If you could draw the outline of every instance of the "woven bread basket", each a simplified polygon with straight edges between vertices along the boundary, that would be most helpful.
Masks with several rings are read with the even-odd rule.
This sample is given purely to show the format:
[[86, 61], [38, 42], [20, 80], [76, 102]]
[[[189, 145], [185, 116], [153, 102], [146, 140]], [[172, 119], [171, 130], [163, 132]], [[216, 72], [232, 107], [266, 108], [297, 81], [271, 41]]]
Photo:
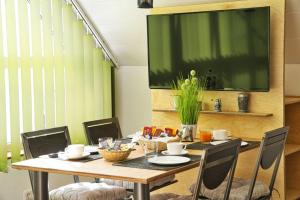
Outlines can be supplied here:
[[127, 159], [130, 154], [132, 150], [131, 149], [124, 151], [118, 151], [103, 149], [99, 149], [100, 155], [106, 160], [110, 162], [113, 162], [122, 161], [126, 159]]

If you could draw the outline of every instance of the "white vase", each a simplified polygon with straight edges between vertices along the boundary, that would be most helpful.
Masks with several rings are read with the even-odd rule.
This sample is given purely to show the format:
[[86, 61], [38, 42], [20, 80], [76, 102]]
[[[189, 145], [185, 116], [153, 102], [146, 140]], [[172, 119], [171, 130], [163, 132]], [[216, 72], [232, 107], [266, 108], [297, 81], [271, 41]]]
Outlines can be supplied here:
[[182, 140], [183, 139], [185, 141], [191, 140], [192, 142], [193, 138], [196, 138], [197, 128], [197, 124], [188, 125], [184, 124], [181, 125], [181, 130], [183, 130]]

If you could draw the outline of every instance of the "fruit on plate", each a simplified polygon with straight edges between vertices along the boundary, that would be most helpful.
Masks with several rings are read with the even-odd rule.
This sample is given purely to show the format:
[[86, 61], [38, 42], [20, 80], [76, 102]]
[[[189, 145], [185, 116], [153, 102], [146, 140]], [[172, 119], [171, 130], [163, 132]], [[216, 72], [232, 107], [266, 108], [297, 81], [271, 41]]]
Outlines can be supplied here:
[[158, 128], [154, 131], [156, 132], [152, 135], [155, 137], [159, 137], [161, 134], [162, 133], [164, 132], [162, 129]]
[[164, 133], [169, 137], [173, 137], [177, 136], [178, 130], [175, 128], [165, 128], [164, 130], [160, 128], [156, 128], [156, 126], [145, 126], [145, 128], [144, 126], [142, 130], [143, 134], [143, 137], [145, 137], [149, 139], [152, 139], [152, 137], [159, 137]]
[[167, 133], [169, 137], [175, 137], [177, 135], [177, 131], [179, 131], [175, 128], [165, 128], [165, 133]]
[[144, 127], [143, 128], [143, 136], [149, 135], [153, 135], [153, 130], [155, 132], [154, 128], [155, 130], [156, 128], [152, 126], [146, 126]]

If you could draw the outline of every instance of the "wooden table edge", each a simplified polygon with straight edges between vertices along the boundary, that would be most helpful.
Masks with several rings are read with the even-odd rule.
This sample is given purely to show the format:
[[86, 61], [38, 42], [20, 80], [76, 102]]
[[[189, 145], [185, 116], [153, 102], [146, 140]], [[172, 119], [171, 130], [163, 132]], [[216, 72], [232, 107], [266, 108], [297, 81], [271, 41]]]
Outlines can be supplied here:
[[[163, 173], [147, 179], [130, 178], [130, 177], [117, 176], [105, 175], [101, 174], [84, 172], [68, 171], [56, 169], [49, 169], [36, 167], [32, 167], [19, 164], [17, 164], [22, 162], [23, 161], [15, 163], [11, 165], [13, 169], [20, 170], [24, 170], [40, 172], [54, 173], [55, 174], [73, 175], [85, 177], [96, 178], [104, 178], [116, 180], [120, 180], [138, 183], [147, 184], [159, 179], [162, 178], [166, 177], [170, 175], [174, 175], [178, 173], [183, 172], [187, 170], [195, 168], [199, 166], [200, 161], [194, 162], [187, 165], [170, 170], [169, 171], [157, 170], [155, 171], [160, 171]], [[125, 172], [127, 167], [124, 167]], [[118, 166], [121, 167], [123, 166]]]

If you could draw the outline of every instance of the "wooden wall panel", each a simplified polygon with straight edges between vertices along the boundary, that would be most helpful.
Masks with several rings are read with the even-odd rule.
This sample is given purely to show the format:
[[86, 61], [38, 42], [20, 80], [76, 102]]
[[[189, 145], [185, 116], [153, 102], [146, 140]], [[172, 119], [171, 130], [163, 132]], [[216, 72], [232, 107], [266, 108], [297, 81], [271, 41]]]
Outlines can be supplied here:
[[[246, 0], [232, 2], [205, 4], [187, 6], [157, 8], [152, 9], [151, 14], [157, 14], [176, 13], [231, 9], [270, 6], [271, 10], [270, 50], [270, 92], [252, 92], [250, 99], [250, 112], [265, 113], [273, 113], [273, 116], [269, 117], [230, 116], [226, 115], [215, 115], [201, 114], [197, 125], [202, 129], [215, 129], [224, 128], [232, 132], [234, 136], [260, 139], [266, 131], [284, 126], [284, 30], [285, 8], [285, 0]], [[222, 107], [223, 111], [238, 111], [237, 98], [238, 92], [232, 92], [210, 91], [205, 94], [204, 104], [206, 110], [212, 110], [214, 99], [221, 98], [223, 105]], [[151, 90], [152, 106], [152, 110], [172, 109], [172, 90]], [[180, 127], [180, 121], [177, 114], [173, 112], [164, 112], [152, 111], [152, 119], [153, 125], [165, 127], [165, 126]], [[256, 155], [253, 151], [242, 155], [239, 159], [237, 171], [237, 175], [248, 178], [252, 173], [251, 164], [256, 162]], [[280, 165], [279, 173], [275, 187], [280, 191], [280, 199], [285, 199], [284, 158]], [[183, 183], [178, 183], [178, 189], [174, 185], [172, 191], [180, 191], [183, 185], [189, 185], [190, 181], [187, 181], [185, 176], [178, 176]], [[269, 177], [269, 173], [260, 175], [261, 179], [265, 180]], [[193, 170], [186, 174], [194, 172]], [[166, 191], [169, 189], [165, 189], [161, 191]]]
[[288, 136], [287, 143], [300, 144], [300, 103], [296, 103], [292, 104], [286, 105], [285, 110], [285, 117], [286, 115], [285, 121], [287, 126], [290, 126], [289, 134]]
[[300, 171], [299, 168], [300, 164], [299, 155], [300, 157], [300, 152], [298, 152], [288, 156], [286, 160], [287, 168], [286, 172], [287, 182], [287, 187], [291, 188], [296, 189], [299, 191], [298, 193], [300, 196], [300, 178], [299, 180], [300, 175]]

